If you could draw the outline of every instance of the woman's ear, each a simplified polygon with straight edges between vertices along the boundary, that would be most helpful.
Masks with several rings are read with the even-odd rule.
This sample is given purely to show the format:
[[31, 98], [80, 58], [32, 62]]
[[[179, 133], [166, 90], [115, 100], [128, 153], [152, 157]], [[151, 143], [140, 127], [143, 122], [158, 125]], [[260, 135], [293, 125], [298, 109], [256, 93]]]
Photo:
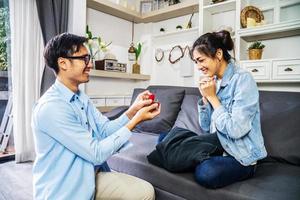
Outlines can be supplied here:
[[216, 56], [219, 61], [221, 61], [221, 60], [223, 57], [223, 53], [222, 49], [218, 48], [220, 49], [217, 49]]
[[67, 65], [66, 60], [65, 58], [59, 57], [57, 63], [58, 61], [58, 65], [59, 69], [66, 71], [65, 70], [67, 69]]

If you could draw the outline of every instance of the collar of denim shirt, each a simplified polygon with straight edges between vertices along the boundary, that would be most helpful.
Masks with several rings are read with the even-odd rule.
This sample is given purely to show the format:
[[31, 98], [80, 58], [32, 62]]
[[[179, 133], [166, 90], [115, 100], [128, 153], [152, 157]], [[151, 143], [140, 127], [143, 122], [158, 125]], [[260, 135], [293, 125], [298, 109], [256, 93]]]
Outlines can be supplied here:
[[226, 70], [225, 70], [223, 78], [222, 77], [221, 87], [226, 87], [230, 81], [234, 73], [235, 67], [234, 61], [232, 59], [228, 64]]

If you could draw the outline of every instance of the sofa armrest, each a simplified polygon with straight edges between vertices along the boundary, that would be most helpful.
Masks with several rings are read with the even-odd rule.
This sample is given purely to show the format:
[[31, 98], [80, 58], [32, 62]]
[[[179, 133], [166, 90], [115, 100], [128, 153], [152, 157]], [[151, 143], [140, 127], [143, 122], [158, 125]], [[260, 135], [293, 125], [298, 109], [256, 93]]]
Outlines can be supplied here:
[[130, 106], [121, 106], [113, 109], [109, 112], [102, 114], [104, 115], [110, 119], [111, 120], [113, 120], [117, 118], [123, 114], [129, 107]]

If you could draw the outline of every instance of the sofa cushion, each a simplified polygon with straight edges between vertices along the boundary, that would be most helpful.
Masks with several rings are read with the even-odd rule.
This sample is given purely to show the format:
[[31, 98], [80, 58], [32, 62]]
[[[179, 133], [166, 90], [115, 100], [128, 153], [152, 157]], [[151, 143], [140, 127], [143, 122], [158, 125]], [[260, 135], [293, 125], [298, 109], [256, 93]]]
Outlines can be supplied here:
[[149, 182], [155, 187], [173, 194], [182, 198], [191, 200], [208, 199], [221, 199], [240, 200], [267, 199], [278, 200], [283, 199], [298, 200], [300, 195], [300, 167], [287, 164], [275, 163], [262, 163], [258, 165], [256, 172], [253, 178], [230, 185], [216, 190], [206, 189], [195, 182], [192, 173], [171, 173], [163, 169], [148, 163], [146, 157], [155, 147], [157, 139], [157, 135], [149, 133], [134, 133], [130, 140], [134, 145], [131, 149], [115, 155], [108, 160], [108, 164], [113, 170], [129, 174], [145, 180]]
[[300, 122], [299, 118], [300, 114], [300, 93], [282, 92], [274, 92], [260, 91], [260, 101], [261, 121], [262, 131], [264, 138], [265, 145], [268, 153], [268, 156], [276, 159], [282, 161], [298, 165], [300, 165]]
[[[161, 111], [160, 115], [151, 120], [145, 121], [137, 125], [134, 131], [139, 132], [146, 131], [155, 133], [166, 132], [170, 130], [174, 124], [175, 121], [180, 110], [180, 108], [184, 95], [184, 89], [172, 88], [165, 89], [163, 88], [157, 88], [153, 87], [148, 89], [150, 92], [155, 94], [156, 95], [156, 99], [160, 102], [161, 106]], [[135, 90], [132, 99], [132, 103], [133, 103], [137, 96], [142, 90]]]
[[198, 96], [200, 95], [186, 94], [184, 97], [181, 107], [181, 109], [175, 122], [173, 127], [179, 127], [187, 129], [192, 131], [193, 132], [198, 134], [199, 135], [203, 133], [202, 129], [200, 128], [199, 121], [199, 116], [197, 107], [197, 103], [200, 97]]

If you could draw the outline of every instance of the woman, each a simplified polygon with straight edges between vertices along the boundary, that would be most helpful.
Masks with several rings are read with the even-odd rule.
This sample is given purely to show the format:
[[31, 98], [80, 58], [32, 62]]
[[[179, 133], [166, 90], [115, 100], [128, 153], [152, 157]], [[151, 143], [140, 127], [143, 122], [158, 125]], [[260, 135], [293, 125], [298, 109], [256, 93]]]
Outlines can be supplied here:
[[221, 32], [207, 33], [198, 38], [194, 43], [191, 52], [199, 70], [206, 76], [200, 80], [199, 87], [202, 98], [199, 102], [198, 108], [199, 112], [199, 122], [202, 129], [208, 133], [215, 134], [224, 150], [223, 155], [210, 157], [202, 162], [196, 167], [195, 174], [195, 178], [198, 183], [209, 188], [217, 188], [225, 186], [235, 182], [247, 179], [253, 176], [255, 171], [256, 162], [267, 155], [262, 136], [260, 124], [259, 95], [256, 84], [250, 73], [236, 66], [228, 51], [233, 50], [234, 45], [228, 31], [219, 31]]

